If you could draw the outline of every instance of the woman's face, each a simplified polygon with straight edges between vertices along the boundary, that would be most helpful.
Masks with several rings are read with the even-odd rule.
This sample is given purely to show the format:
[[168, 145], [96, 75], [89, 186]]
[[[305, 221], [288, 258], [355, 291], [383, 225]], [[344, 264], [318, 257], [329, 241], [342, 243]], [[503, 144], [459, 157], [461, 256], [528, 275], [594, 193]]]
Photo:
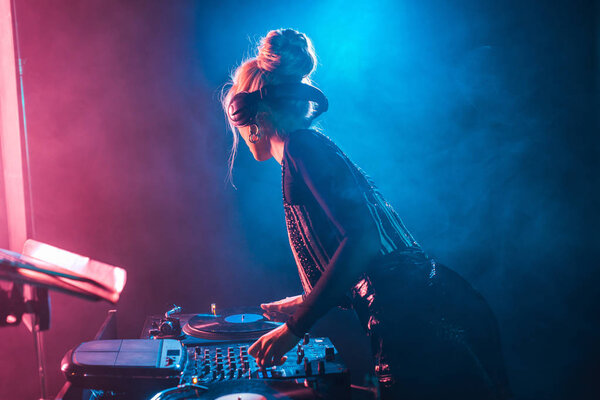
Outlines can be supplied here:
[[265, 128], [259, 129], [259, 139], [256, 143], [252, 143], [249, 139], [250, 133], [250, 126], [243, 126], [237, 128], [241, 136], [252, 154], [257, 161], [266, 161], [272, 157], [271, 150], [271, 146], [268, 133]]

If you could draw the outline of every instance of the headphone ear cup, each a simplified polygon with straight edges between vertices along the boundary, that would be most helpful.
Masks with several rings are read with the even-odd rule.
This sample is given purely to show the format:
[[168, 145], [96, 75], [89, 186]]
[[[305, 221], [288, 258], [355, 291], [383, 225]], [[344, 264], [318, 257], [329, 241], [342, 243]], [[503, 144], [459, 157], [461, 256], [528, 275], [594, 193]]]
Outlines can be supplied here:
[[228, 110], [228, 117], [234, 126], [244, 126], [249, 125], [254, 122], [257, 110], [257, 103], [251, 93], [245, 92], [240, 92], [231, 99]]

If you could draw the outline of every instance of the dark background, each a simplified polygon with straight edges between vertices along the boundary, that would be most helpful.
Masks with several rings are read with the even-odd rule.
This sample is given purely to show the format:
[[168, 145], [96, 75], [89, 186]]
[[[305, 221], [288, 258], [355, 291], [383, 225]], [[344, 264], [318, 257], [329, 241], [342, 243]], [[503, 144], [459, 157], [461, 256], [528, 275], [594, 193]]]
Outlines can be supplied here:
[[[146, 315], [164, 312], [175, 302], [189, 312], [206, 312], [213, 301], [220, 308], [256, 304], [300, 292], [299, 281], [287, 241], [281, 204], [280, 169], [274, 160], [258, 164], [242, 146], [233, 172], [237, 190], [225, 182], [230, 139], [218, 99], [230, 72], [254, 49], [254, 43], [271, 29], [290, 26], [310, 35], [320, 61], [314, 79], [330, 99], [330, 111], [321, 118], [321, 126], [378, 184], [425, 250], [466, 277], [488, 300], [499, 321], [510, 380], [517, 399], [598, 398], [599, 347], [597, 343], [599, 294], [598, 161], [599, 8], [593, 1], [546, 2], [528, 1], [310, 2], [222, 1], [66, 1], [16, 0], [24, 73], [24, 86], [30, 149], [35, 239], [127, 269], [128, 283], [117, 307], [120, 337], [138, 338]], [[52, 328], [46, 335], [50, 393], [56, 394], [63, 383], [58, 363], [66, 350], [92, 337], [112, 306], [52, 294]], [[32, 339], [24, 326], [0, 329], [0, 399], [37, 399], [38, 391]], [[344, 347], [361, 336], [349, 316], [334, 312], [320, 327]], [[331, 321], [349, 322], [340, 333]]]

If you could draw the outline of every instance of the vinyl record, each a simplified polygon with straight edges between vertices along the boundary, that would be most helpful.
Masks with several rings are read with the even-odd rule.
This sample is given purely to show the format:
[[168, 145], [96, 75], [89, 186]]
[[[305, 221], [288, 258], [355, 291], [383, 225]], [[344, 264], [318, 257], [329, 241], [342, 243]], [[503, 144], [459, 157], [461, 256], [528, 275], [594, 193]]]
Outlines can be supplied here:
[[180, 387], [166, 390], [155, 395], [151, 400], [265, 400], [306, 400], [319, 398], [317, 393], [312, 389], [304, 386], [293, 381], [283, 380], [236, 380], [234, 381], [227, 381], [215, 382], [207, 386], [206, 389], [201, 389], [197, 386]]
[[219, 340], [249, 340], [256, 339], [271, 330], [281, 325], [281, 323], [270, 321], [262, 315], [262, 311], [258, 308], [238, 308], [224, 311], [222, 314], [216, 316], [209, 314], [199, 314], [191, 318], [183, 328], [183, 332], [191, 336], [204, 339]]

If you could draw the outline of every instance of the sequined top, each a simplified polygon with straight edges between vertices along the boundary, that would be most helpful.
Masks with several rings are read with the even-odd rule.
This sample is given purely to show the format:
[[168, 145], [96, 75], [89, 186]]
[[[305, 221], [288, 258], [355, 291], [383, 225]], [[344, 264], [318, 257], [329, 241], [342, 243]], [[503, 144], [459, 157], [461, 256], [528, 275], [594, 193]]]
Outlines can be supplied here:
[[[286, 142], [282, 162], [282, 190], [288, 235], [306, 297], [303, 304], [288, 322], [290, 329], [299, 336], [307, 331], [314, 322], [334, 306], [351, 304], [356, 307], [368, 308], [371, 303], [374, 291], [371, 276], [403, 259], [426, 260], [425, 255], [390, 204], [386, 201], [370, 179], [326, 136], [314, 130], [302, 130], [291, 133]], [[335, 281], [344, 281], [347, 270], [342, 265], [329, 272], [336, 252], [345, 238], [362, 238], [366, 236], [376, 237], [379, 244], [379, 256], [362, 270], [360, 276], [348, 287], [336, 288]], [[344, 292], [343, 298], [336, 293], [323, 293], [336, 290]], [[332, 280], [332, 282], [322, 282], [316, 287], [321, 280]]]

